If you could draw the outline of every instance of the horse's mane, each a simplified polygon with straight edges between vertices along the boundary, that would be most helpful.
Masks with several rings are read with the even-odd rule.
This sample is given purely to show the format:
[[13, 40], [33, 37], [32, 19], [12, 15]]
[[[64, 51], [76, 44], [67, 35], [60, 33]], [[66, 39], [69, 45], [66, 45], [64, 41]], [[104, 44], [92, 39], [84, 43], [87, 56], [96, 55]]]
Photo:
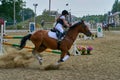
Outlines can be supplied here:
[[65, 32], [68, 33], [70, 31], [75, 29], [78, 25], [82, 24], [82, 22], [78, 22], [74, 24]]
[[83, 22], [78, 22], [74, 24], [68, 29], [72, 29], [81, 24]]

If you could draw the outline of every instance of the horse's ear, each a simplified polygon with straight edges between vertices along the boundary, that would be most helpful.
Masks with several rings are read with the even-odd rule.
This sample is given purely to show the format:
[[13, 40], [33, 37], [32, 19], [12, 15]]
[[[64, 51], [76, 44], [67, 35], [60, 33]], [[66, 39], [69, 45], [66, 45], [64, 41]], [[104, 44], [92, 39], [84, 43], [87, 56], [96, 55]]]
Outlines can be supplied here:
[[81, 20], [82, 23], [84, 23], [84, 20]]

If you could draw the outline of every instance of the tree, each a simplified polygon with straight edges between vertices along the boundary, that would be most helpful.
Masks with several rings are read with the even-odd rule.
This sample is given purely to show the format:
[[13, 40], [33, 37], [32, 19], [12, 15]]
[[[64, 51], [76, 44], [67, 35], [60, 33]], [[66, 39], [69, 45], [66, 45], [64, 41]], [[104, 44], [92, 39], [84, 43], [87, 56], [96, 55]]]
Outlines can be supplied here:
[[47, 15], [48, 17], [49, 13], [49, 10], [47, 10], [45, 9], [42, 14], [43, 15]]
[[120, 7], [119, 6], [119, 2], [120, 1], [116, 0], [115, 1], [112, 8], [112, 13], [114, 13], [118, 11]]
[[36, 13], [32, 12], [34, 11], [29, 8], [24, 8], [23, 11], [25, 21], [26, 20], [32, 17], [34, 17], [34, 14]]
[[105, 18], [107, 17], [104, 15], [89, 15], [87, 16], [83, 16], [82, 19], [88, 22], [90, 21], [98, 23], [96, 22], [102, 22], [106, 20]]
[[118, 11], [120, 11], [120, 2], [118, 2]]
[[[13, 3], [14, 5], [14, 0], [0, 0], [1, 3], [0, 8], [0, 17], [1, 17], [8, 21], [12, 21], [13, 23], [13, 17], [14, 11], [13, 13], [14, 7]], [[21, 18], [19, 13], [22, 8], [21, 4], [22, 4], [23, 1], [21, 0], [16, 0], [15, 2], [15, 6], [16, 10], [15, 8], [16, 12], [16, 13], [15, 17], [16, 15], [16, 19], [18, 22], [22, 19]]]
[[24, 20], [26, 20], [34, 16], [34, 14], [33, 10], [32, 10], [29, 8], [23, 8], [25, 4], [24, 4], [23, 0], [5, 0], [0, 0], [0, 4], [1, 2], [0, 7], [0, 18], [1, 18], [7, 21], [7, 23], [5, 24], [9, 25], [13, 25], [14, 21], [13, 22], [14, 18], [14, 1], [15, 1], [15, 9], [16, 15], [15, 16], [17, 24], [18, 23]]

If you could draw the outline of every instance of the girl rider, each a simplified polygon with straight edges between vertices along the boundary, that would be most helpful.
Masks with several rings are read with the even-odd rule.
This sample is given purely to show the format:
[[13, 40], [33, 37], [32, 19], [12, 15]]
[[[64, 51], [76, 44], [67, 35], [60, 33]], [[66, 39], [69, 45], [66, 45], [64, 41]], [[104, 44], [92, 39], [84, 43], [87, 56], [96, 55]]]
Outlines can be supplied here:
[[58, 17], [56, 21], [55, 29], [58, 31], [58, 36], [57, 34], [58, 40], [59, 41], [61, 41], [61, 37], [63, 36], [64, 31], [63, 27], [70, 27], [70, 26], [66, 20], [66, 18], [69, 14], [67, 10], [63, 10], [61, 16]]

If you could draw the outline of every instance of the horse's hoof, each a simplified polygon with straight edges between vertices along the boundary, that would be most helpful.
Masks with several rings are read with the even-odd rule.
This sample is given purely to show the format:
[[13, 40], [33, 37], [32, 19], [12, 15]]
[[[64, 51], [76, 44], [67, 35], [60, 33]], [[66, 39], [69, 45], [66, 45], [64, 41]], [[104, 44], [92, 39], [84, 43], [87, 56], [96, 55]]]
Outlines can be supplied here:
[[59, 65], [60, 63], [61, 62], [56, 62], [55, 65]]
[[61, 59], [60, 60], [59, 59], [57, 63], [65, 62]]
[[39, 59], [39, 63], [41, 66], [43, 61], [41, 59], [40, 61]]
[[42, 65], [42, 62], [39, 61], [39, 64]]

